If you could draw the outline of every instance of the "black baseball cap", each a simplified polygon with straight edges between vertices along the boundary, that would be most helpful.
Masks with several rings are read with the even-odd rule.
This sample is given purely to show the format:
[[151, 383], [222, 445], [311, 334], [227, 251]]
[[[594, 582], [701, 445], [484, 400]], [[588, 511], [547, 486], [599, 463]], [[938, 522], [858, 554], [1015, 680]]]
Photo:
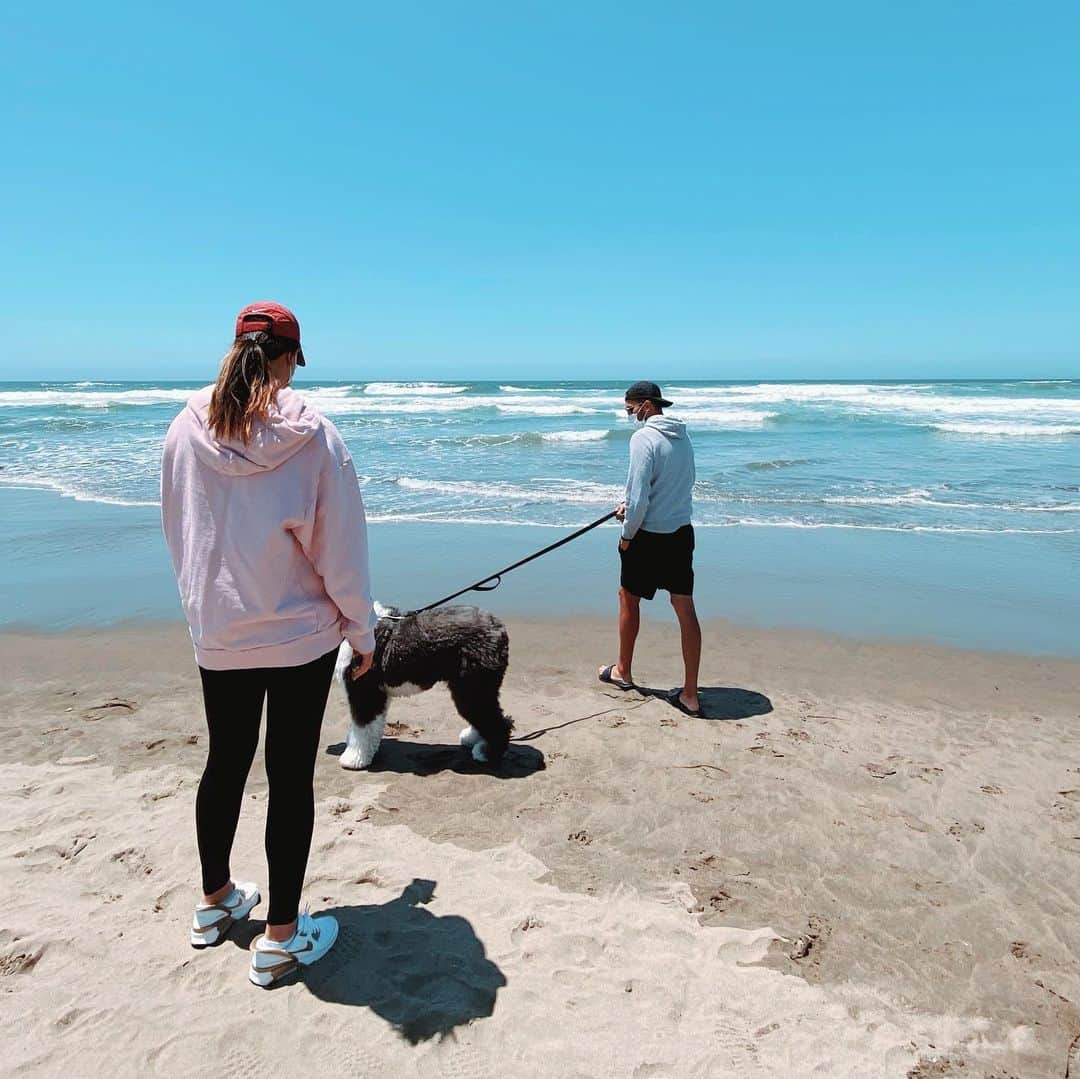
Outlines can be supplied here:
[[662, 395], [661, 389], [656, 383], [649, 381], [637, 381], [625, 391], [624, 399], [630, 401], [652, 401], [661, 407], [668, 407], [672, 405], [672, 401], [665, 399]]

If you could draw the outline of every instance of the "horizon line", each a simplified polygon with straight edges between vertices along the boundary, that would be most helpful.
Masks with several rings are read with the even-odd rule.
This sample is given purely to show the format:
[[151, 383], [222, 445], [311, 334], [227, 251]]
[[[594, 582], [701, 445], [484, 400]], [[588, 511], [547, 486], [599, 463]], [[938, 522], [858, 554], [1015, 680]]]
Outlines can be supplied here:
[[[954, 377], [926, 376], [839, 378], [712, 378], [675, 376], [665, 379], [666, 386], [681, 383], [754, 383], [758, 384], [897, 383], [925, 382], [930, 383], [1063, 383], [1080, 382], [1080, 378], [1056, 377], [1008, 376], [980, 377], [976, 376]], [[381, 383], [405, 385], [411, 383], [440, 385], [521, 382], [539, 384], [568, 384], [611, 383], [624, 381], [618, 378], [533, 378], [526, 376], [504, 376], [497, 378], [479, 378], [466, 376], [444, 378], [399, 376], [395, 377], [380, 376], [359, 378], [292, 379], [292, 385], [317, 385], [330, 382], [361, 384], [367, 385]], [[99, 378], [72, 379], [53, 378], [29, 379], [0, 379], [0, 384], [17, 385], [40, 385], [50, 383], [73, 386], [93, 384], [178, 383], [197, 383], [208, 386], [212, 382], [201, 377], [157, 379], [119, 378]]]

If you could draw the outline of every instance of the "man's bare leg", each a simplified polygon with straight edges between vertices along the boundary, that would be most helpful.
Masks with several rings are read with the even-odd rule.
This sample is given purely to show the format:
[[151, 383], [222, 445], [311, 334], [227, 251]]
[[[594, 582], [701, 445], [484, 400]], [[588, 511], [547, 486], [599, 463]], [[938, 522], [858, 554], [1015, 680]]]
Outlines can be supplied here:
[[632, 664], [634, 649], [640, 626], [640, 598], [621, 587], [619, 593], [619, 657], [610, 675], [613, 679], [629, 683], [632, 682]]
[[684, 661], [684, 678], [680, 701], [693, 712], [700, 708], [698, 681], [702, 643], [701, 630], [692, 596], [672, 594], [670, 600], [678, 619], [680, 627], [682, 652]]

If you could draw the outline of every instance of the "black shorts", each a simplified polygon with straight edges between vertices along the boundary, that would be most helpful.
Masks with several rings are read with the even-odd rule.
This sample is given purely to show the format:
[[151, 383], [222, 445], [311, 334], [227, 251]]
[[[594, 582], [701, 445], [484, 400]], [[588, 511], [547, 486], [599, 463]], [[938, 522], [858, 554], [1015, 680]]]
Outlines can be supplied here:
[[693, 553], [695, 544], [693, 526], [686, 525], [671, 533], [656, 533], [639, 530], [631, 541], [626, 551], [620, 551], [621, 565], [621, 586], [630, 593], [646, 600], [653, 599], [658, 589], [677, 595], [692, 595], [694, 582]]

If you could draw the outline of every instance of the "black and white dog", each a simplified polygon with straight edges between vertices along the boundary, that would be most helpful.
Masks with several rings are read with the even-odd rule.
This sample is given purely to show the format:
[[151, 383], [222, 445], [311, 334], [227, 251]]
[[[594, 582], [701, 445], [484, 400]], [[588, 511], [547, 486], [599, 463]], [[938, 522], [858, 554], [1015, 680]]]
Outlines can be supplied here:
[[512, 723], [501, 710], [499, 695], [509, 659], [508, 635], [504, 624], [490, 613], [468, 606], [442, 608], [401, 618], [397, 610], [376, 605], [375, 653], [371, 670], [355, 681], [347, 677], [353, 653], [347, 641], [341, 645], [335, 673], [348, 698], [351, 721], [340, 763], [344, 769], [366, 769], [371, 763], [381, 742], [390, 698], [410, 696], [427, 690], [437, 683], [446, 682], [459, 715], [469, 724], [459, 735], [459, 740], [477, 762], [497, 764], [507, 749]]

